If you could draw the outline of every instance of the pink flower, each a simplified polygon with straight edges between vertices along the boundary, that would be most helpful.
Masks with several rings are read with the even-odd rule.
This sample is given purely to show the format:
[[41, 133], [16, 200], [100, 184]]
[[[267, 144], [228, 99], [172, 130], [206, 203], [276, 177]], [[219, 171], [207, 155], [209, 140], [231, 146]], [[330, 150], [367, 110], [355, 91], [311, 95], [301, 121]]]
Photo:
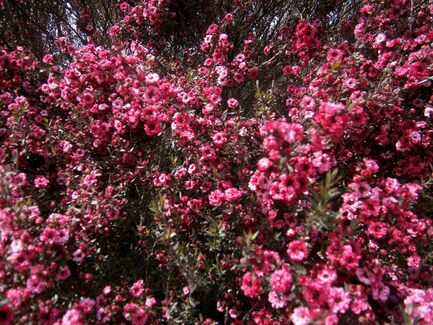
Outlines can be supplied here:
[[223, 192], [219, 190], [215, 190], [211, 192], [208, 198], [209, 198], [209, 203], [214, 206], [219, 206], [221, 205], [224, 198], [225, 197], [224, 192]]
[[227, 102], [228, 106], [231, 108], [239, 107], [238, 106], [239, 104], [237, 100], [233, 98], [230, 98]]
[[404, 301], [405, 306], [405, 310], [409, 316], [413, 319], [417, 319], [423, 324], [429, 324], [433, 323], [433, 288], [429, 288], [425, 290], [419, 289], [411, 289], [408, 295]]
[[52, 245], [59, 242], [60, 241], [57, 230], [53, 228], [48, 227], [44, 229], [42, 233], [39, 237], [40, 241], [41, 241], [47, 244]]
[[282, 293], [286, 292], [291, 288], [292, 282], [292, 278], [289, 267], [288, 266], [284, 266], [284, 267], [280, 269], [273, 272], [270, 279], [270, 283], [273, 291], [280, 293]]
[[69, 270], [68, 266], [64, 266], [60, 268], [58, 273], [57, 274], [57, 279], [61, 280], [62, 281], [68, 278], [71, 274], [70, 270]]
[[232, 187], [225, 190], [224, 195], [226, 201], [232, 202], [236, 201], [242, 197], [242, 191], [241, 191], [237, 189]]
[[257, 164], [258, 170], [263, 171], [265, 171], [271, 167], [272, 167], [273, 164], [271, 160], [265, 157], [259, 160]]
[[323, 173], [329, 171], [334, 164], [331, 157], [328, 154], [320, 152], [314, 152], [314, 157], [312, 161], [312, 165], [316, 168], [319, 173]]
[[287, 296], [278, 293], [274, 291], [270, 291], [268, 295], [268, 301], [271, 303], [272, 307], [277, 309], [285, 307], [288, 299]]
[[346, 79], [344, 83], [348, 89], [352, 90], [356, 89], [356, 88], [358, 85], [358, 81], [354, 78], [350, 78]]
[[103, 294], [106, 295], [110, 294], [112, 289], [111, 290], [111, 286], [105, 286], [103, 289]]
[[388, 225], [382, 222], [377, 221], [375, 222], [370, 223], [367, 231], [368, 235], [369, 235], [377, 239], [380, 239], [386, 236], [388, 231]]
[[131, 324], [134, 325], [143, 325], [147, 323], [149, 316], [144, 310], [140, 308], [139, 310], [132, 314], [131, 320]]
[[212, 58], [214, 62], [218, 63], [222, 63], [224, 62], [226, 58], [223, 52], [221, 52], [221, 50], [216, 49], [212, 55]]
[[349, 293], [346, 293], [343, 288], [336, 288], [334, 287], [329, 289], [329, 294], [328, 303], [333, 313], [343, 313], [347, 311], [350, 305], [351, 300], [350, 297]]
[[327, 54], [327, 60], [332, 62], [333, 61], [337, 61], [341, 60], [343, 56], [343, 52], [341, 50], [335, 49], [330, 49]]
[[288, 246], [287, 253], [287, 254], [293, 261], [298, 262], [302, 261], [303, 260], [307, 257], [309, 253], [308, 248], [308, 244], [302, 241], [298, 240], [291, 241]]
[[248, 272], [243, 275], [242, 280], [241, 288], [245, 295], [246, 296], [251, 298], [256, 297], [260, 295], [262, 290], [261, 282], [261, 278], [260, 278], [256, 275], [250, 272]]
[[145, 303], [146, 307], [149, 307], [150, 308], [156, 304], [156, 299], [153, 297], [147, 297]]
[[214, 134], [212, 138], [216, 146], [220, 146], [224, 145], [227, 141], [227, 137], [226, 137], [225, 133], [221, 132], [218, 132]]
[[224, 20], [227, 24], [231, 24], [233, 22], [234, 18], [233, 14], [229, 13], [227, 13], [224, 18]]
[[34, 181], [34, 184], [36, 188], [46, 188], [49, 182], [49, 180], [43, 176], [37, 176]]
[[77, 249], [73, 254], [73, 259], [77, 264], [81, 264], [81, 263], [84, 259], [86, 256], [86, 255], [81, 249]]
[[324, 318], [324, 325], [338, 325], [339, 321], [338, 315], [329, 313]]
[[375, 41], [377, 43], [383, 43], [386, 39], [386, 35], [384, 33], [380, 33], [376, 36]]
[[44, 55], [43, 60], [44, 63], [48, 64], [52, 63], [53, 59], [53, 55], [49, 54], [45, 54], [47, 55]]
[[154, 180], [153, 182], [155, 186], [161, 187], [165, 185], [166, 185], [169, 180], [169, 175], [168, 175], [164, 173], [157, 173], [155, 176]]
[[407, 259], [407, 265], [411, 268], [419, 268], [421, 260], [420, 256], [416, 255], [409, 256]]
[[26, 283], [26, 287], [33, 293], [39, 293], [43, 292], [46, 288], [46, 284], [41, 278], [36, 275], [32, 275], [27, 279]]
[[143, 280], [138, 280], [130, 287], [129, 291], [133, 297], [141, 297], [144, 291], [143, 282], [144, 284]]
[[332, 284], [337, 278], [337, 274], [333, 268], [329, 266], [326, 266], [318, 272], [317, 278], [321, 283], [326, 284]]
[[208, 28], [206, 34], [213, 34], [217, 32], [219, 28], [220, 27], [216, 24], [211, 24]]
[[158, 74], [154, 73], [149, 73], [146, 75], [146, 79], [145, 79], [147, 84], [154, 84], [158, 82], [160, 78]]
[[284, 66], [283, 69], [283, 73], [286, 77], [287, 76], [291, 75], [293, 71], [291, 66]]
[[356, 273], [357, 276], [359, 281], [367, 285], [371, 285], [375, 280], [375, 277], [373, 273], [369, 271], [366, 267], [361, 267], [363, 268], [357, 268], [355, 273]]
[[355, 26], [354, 33], [356, 37], [360, 37], [365, 31], [366, 30], [366, 26], [365, 23], [360, 23]]
[[[19, 289], [9, 289], [6, 291], [6, 295], [5, 295], [8, 300], [9, 303], [12, 307], [17, 308], [19, 307], [25, 298], [26, 294], [26, 292], [25, 294], [26, 289], [21, 288]], [[0, 308], [0, 313], [1, 315], [1, 306]], [[0, 320], [2, 317], [0, 315]], [[1, 321], [0, 322], [0, 324], [2, 324]]]
[[74, 308], [72, 308], [67, 311], [63, 317], [61, 323], [63, 325], [79, 325], [84, 324], [83, 319], [82, 321], [82, 316], [81, 312]]
[[320, 283], [312, 282], [310, 285], [304, 286], [303, 296], [305, 300], [310, 308], [318, 308], [324, 304], [328, 297], [328, 286], [324, 285]]
[[358, 253], [354, 251], [351, 245], [344, 245], [342, 248], [342, 253], [339, 261], [342, 266], [350, 270], [357, 268], [359, 261], [361, 257]]
[[351, 309], [354, 314], [358, 315], [362, 312], [368, 309], [369, 306], [367, 301], [365, 300], [367, 299], [354, 299], [351, 305]]
[[326, 102], [322, 102], [321, 106], [320, 107], [320, 111], [322, 112], [328, 117], [334, 116], [345, 109], [345, 106], [342, 104], [338, 103]]
[[387, 301], [390, 294], [390, 289], [388, 286], [384, 285], [381, 283], [378, 284], [373, 286], [372, 295], [375, 300], [378, 300], [384, 303], [385, 302]]
[[292, 316], [291, 314], [290, 319], [292, 321], [294, 325], [307, 325], [311, 323], [312, 317], [311, 317], [309, 309], [305, 307], [298, 307], [293, 310]]

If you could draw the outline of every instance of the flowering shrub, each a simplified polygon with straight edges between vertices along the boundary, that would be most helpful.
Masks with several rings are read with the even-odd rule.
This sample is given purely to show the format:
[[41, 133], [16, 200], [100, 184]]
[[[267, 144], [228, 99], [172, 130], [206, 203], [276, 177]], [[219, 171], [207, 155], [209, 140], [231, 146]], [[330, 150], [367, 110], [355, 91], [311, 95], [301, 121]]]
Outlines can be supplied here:
[[330, 23], [276, 11], [268, 33], [257, 35], [253, 23], [259, 2], [237, 1], [227, 4], [200, 36], [201, 42], [181, 47], [183, 61], [166, 52], [173, 34], [174, 1], [121, 2], [122, 19], [110, 28], [111, 48], [90, 44], [78, 46], [68, 38], [56, 39], [57, 53], [47, 53], [41, 61], [23, 47], [0, 52], [0, 324], [113, 324], [201, 323], [206, 324], [313, 324], [383, 323], [432, 324], [433, 317], [432, 195], [433, 118], [433, 7], [425, 1], [392, 0], [388, 1], [357, 1], [354, 20], [341, 22], [339, 37], [332, 37]]

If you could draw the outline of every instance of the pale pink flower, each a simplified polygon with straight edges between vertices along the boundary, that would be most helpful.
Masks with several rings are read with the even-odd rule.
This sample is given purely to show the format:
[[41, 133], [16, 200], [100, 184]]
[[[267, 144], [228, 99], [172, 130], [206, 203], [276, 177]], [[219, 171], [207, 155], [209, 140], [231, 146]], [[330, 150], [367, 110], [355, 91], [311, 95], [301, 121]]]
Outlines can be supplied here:
[[49, 180], [43, 176], [37, 176], [34, 181], [34, 184], [36, 188], [46, 188], [49, 182]]

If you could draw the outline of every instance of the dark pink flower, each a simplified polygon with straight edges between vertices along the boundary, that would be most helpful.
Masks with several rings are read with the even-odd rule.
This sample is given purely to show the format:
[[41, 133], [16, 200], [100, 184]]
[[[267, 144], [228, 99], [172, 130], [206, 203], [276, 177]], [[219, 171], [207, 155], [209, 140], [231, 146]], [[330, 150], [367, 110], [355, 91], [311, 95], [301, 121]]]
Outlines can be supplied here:
[[287, 254], [290, 258], [291, 259], [296, 262], [299, 262], [303, 260], [308, 256], [309, 252], [308, 248], [308, 244], [302, 241], [298, 240], [291, 241], [288, 246], [287, 253]]

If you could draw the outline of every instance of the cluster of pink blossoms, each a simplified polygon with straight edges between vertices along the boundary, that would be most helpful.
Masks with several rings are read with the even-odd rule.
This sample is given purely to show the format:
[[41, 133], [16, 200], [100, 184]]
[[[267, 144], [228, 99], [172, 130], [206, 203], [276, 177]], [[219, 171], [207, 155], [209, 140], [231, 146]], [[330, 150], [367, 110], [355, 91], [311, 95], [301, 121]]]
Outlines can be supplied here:
[[[287, 324], [404, 323], [430, 324], [433, 320], [432, 237], [433, 91], [433, 7], [422, 1], [414, 9], [410, 0], [355, 1], [359, 7], [354, 22], [345, 22], [346, 33], [335, 39], [329, 36], [323, 21], [275, 19], [274, 33], [257, 35], [253, 24], [237, 25], [256, 17], [248, 2], [236, 1], [204, 31], [198, 44], [184, 52], [184, 63], [160, 51], [171, 44], [158, 38], [176, 15], [168, 0], [120, 3], [124, 18], [110, 29], [113, 44], [110, 48], [89, 44], [80, 48], [66, 38], [57, 39], [58, 53], [48, 54], [40, 61], [23, 48], [0, 52], [0, 324], [151, 324], [176, 323]], [[67, 56], [70, 60], [56, 66], [56, 56]]]

